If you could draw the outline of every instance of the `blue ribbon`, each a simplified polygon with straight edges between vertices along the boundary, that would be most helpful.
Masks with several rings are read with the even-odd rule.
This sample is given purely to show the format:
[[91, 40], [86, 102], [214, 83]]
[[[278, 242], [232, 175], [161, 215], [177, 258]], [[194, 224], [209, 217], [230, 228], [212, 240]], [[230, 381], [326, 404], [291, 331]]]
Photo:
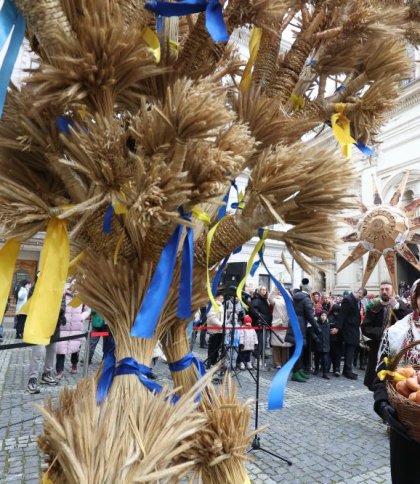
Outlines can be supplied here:
[[103, 222], [103, 232], [107, 234], [111, 233], [112, 231], [112, 220], [114, 213], [114, 209], [112, 205], [110, 203], [106, 209]]
[[61, 116], [57, 116], [56, 122], [58, 130], [63, 133], [67, 135], [71, 135], [70, 127], [74, 129], [74, 123], [70, 120], [65, 117]]
[[180, 0], [175, 3], [171, 3], [163, 1], [153, 0], [150, 2], [145, 4], [145, 8], [149, 9], [159, 15], [167, 17], [188, 15], [201, 12], [206, 12], [206, 28], [209, 33], [215, 42], [226, 42], [230, 39], [224, 22], [222, 5], [220, 4], [219, 0]]
[[203, 362], [196, 357], [193, 353], [189, 353], [179, 360], [168, 365], [171, 372], [176, 372], [185, 370], [193, 364], [197, 367], [198, 378], [202, 378], [205, 374], [205, 368]]
[[[179, 299], [177, 313], [177, 318], [187, 319], [191, 317], [192, 311], [192, 288], [193, 266], [194, 243], [193, 236], [193, 230], [191, 227], [187, 227], [187, 233], [183, 245], [179, 294]], [[188, 220], [191, 220], [191, 214], [185, 215], [181, 207], [181, 213], [184, 218]]]
[[[183, 228], [183, 224], [179, 224], [161, 253], [156, 269], [136, 318], [130, 334], [135, 337], [152, 338], [158, 321], [169, 292], [170, 287], [172, 283], [178, 248]], [[181, 271], [179, 291], [179, 300], [177, 312], [177, 317], [184, 319], [191, 317], [192, 308], [191, 304], [192, 296], [193, 247], [193, 229], [187, 226], [187, 234], [184, 241], [182, 254]], [[187, 220], [190, 220], [192, 214], [185, 214], [181, 206], [180, 211], [181, 216]]]
[[[268, 274], [283, 297], [285, 301], [290, 323], [295, 337], [295, 348], [292, 356], [282, 368], [278, 371], [273, 380], [269, 391], [268, 400], [268, 410], [274, 410], [283, 408], [284, 398], [284, 394], [289, 375], [294, 365], [301, 355], [303, 347], [303, 338], [297, 316], [289, 293], [284, 289], [282, 285], [272, 274], [269, 270], [263, 258], [263, 251], [259, 250], [259, 255], [261, 262], [264, 266]], [[262, 236], [262, 231], [260, 228], [259, 235]]]
[[173, 277], [177, 252], [182, 231], [182, 226], [178, 225], [168, 242], [162, 251], [156, 269], [146, 293], [143, 302], [135, 319], [134, 324], [131, 330], [131, 336], [147, 338], [152, 338], [154, 334], [158, 320], [169, 292]]
[[376, 157], [377, 155], [372, 149], [359, 140], [355, 145], [365, 156], [372, 156]]
[[20, 14], [13, 1], [9, 0], [5, 0], [0, 11], [0, 49], [3, 48], [10, 34], [13, 30], [8, 48], [3, 61], [0, 71], [0, 116], [2, 115], [8, 87], [16, 60], [25, 34], [25, 18]]
[[[101, 404], [105, 399], [108, 394], [114, 378], [115, 376], [132, 374], [137, 375], [140, 381], [147, 389], [153, 393], [160, 393], [162, 390], [162, 386], [150, 379], [152, 372], [151, 368], [137, 362], [134, 358], [128, 357], [116, 362], [115, 358], [114, 349], [105, 355], [104, 364], [101, 375], [99, 379], [96, 395], [97, 404]], [[180, 398], [174, 395], [172, 398], [172, 403], [176, 403]]]

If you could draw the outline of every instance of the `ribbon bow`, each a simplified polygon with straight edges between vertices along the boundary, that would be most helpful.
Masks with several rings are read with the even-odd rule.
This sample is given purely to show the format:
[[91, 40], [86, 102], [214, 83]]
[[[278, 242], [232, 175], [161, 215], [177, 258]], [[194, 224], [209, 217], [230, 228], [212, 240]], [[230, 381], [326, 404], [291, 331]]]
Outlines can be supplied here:
[[229, 35], [224, 22], [223, 14], [223, 10], [219, 0], [180, 0], [173, 3], [157, 0], [153, 0], [150, 2], [145, 4], [145, 8], [149, 9], [159, 16], [167, 17], [188, 15], [201, 12], [205, 12], [206, 16], [206, 28], [212, 38], [216, 42], [227, 42], [229, 39]]
[[[151, 368], [137, 362], [134, 358], [128, 357], [116, 362], [114, 348], [107, 353], [104, 360], [104, 364], [101, 375], [99, 379], [96, 395], [97, 404], [101, 404], [105, 399], [108, 394], [114, 378], [115, 376], [132, 374], [137, 375], [140, 381], [147, 389], [153, 393], [160, 393], [162, 390], [162, 386], [150, 379], [152, 372]], [[179, 399], [175, 394], [172, 398], [172, 403], [176, 403]]]
[[343, 153], [346, 157], [351, 158], [351, 144], [357, 144], [356, 140], [351, 136], [350, 127], [350, 120], [346, 117], [344, 113], [345, 109], [345, 103], [336, 103], [335, 106], [337, 112], [331, 116], [331, 121], [333, 133], [335, 137], [340, 145]]
[[18, 11], [13, 1], [9, 0], [5, 0], [0, 11], [0, 49], [3, 48], [11, 32], [13, 31], [8, 48], [3, 61], [0, 71], [0, 116], [2, 115], [8, 87], [12, 73], [25, 33], [25, 19]]
[[203, 362], [196, 357], [193, 353], [189, 353], [179, 360], [168, 365], [171, 372], [175, 372], [182, 371], [189, 367], [193, 364], [196, 366], [198, 374], [198, 378], [202, 378], [205, 373], [205, 368]]

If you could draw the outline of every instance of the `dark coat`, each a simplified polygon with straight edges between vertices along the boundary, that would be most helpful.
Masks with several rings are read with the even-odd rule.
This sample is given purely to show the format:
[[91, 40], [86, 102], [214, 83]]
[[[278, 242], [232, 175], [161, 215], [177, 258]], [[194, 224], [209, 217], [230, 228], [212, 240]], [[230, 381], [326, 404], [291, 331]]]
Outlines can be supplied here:
[[[385, 313], [384, 306], [380, 303], [378, 303], [369, 308], [366, 312], [365, 318], [361, 326], [361, 328], [363, 335], [371, 339], [367, 343], [369, 349], [367, 366], [363, 384], [373, 391], [373, 383], [376, 376], [377, 357], [381, 341], [385, 328], [388, 324], [388, 322], [384, 321]], [[399, 309], [393, 309], [390, 313], [390, 326], [411, 312], [410, 307], [402, 301], [398, 299]]]
[[[336, 304], [332, 306], [330, 315], [328, 316], [328, 320], [330, 327], [330, 329], [339, 329], [338, 324], [338, 317], [340, 310], [341, 309], [339, 304]], [[330, 335], [330, 344], [341, 344], [342, 340], [340, 332], [338, 332], [338, 333], [334, 335]]]
[[[304, 344], [306, 344], [306, 328], [308, 321], [312, 326], [315, 334], [320, 334], [319, 326], [315, 319], [313, 305], [309, 294], [301, 291], [297, 291], [293, 297], [293, 303], [295, 311], [297, 316], [304, 341]], [[292, 327], [289, 323], [289, 326], [286, 335], [285, 341], [295, 345], [295, 337], [293, 333]]]
[[344, 343], [349, 345], [358, 346], [360, 339], [360, 327], [361, 317], [359, 304], [352, 292], [351, 294], [345, 297], [342, 302], [340, 312], [338, 316], [337, 326], [341, 334]]
[[[384, 321], [385, 311], [384, 306], [380, 303], [378, 303], [369, 308], [366, 312], [365, 318], [361, 326], [363, 335], [371, 339], [371, 340], [380, 342], [382, 338], [384, 330], [388, 325], [388, 321]], [[396, 300], [399, 304], [399, 308], [390, 311], [390, 318], [389, 325], [393, 325], [397, 321], [401, 319], [411, 312], [411, 308], [401, 300]]]
[[[267, 323], [271, 325], [272, 319], [272, 314], [269, 306], [267, 297], [264, 297], [258, 294], [257, 294], [253, 300], [251, 301], [251, 305], [263, 319]], [[258, 320], [257, 315], [254, 312], [251, 316], [254, 324], [262, 323]]]
[[317, 337], [315, 345], [315, 350], [316, 352], [325, 353], [329, 353], [330, 349], [330, 325], [328, 321], [328, 320], [323, 323], [322, 324], [319, 320], [318, 322], [321, 332]]

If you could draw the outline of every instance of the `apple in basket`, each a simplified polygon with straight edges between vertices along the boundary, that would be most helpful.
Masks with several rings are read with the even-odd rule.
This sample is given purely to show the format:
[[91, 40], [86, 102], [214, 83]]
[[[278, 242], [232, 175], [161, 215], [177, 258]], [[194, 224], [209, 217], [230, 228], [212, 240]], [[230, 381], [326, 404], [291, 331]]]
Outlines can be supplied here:
[[417, 403], [418, 404], [420, 404], [420, 390], [416, 391], [418, 392], [414, 392], [410, 393], [409, 398], [408, 396], [409, 400], [410, 400]]

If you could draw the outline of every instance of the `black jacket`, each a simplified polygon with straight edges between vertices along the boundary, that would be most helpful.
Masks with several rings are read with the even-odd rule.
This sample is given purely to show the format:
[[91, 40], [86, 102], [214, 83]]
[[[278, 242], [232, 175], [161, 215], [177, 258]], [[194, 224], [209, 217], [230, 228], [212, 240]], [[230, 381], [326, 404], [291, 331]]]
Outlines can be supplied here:
[[[253, 300], [251, 301], [251, 305], [254, 309], [263, 319], [267, 323], [271, 325], [272, 319], [272, 314], [268, 302], [267, 298], [257, 294]], [[251, 315], [254, 324], [262, 323], [254, 312], [252, 312]]]
[[[369, 308], [366, 312], [365, 318], [361, 326], [362, 334], [374, 341], [380, 342], [383, 335], [384, 330], [388, 325], [388, 321], [384, 322], [385, 311], [384, 306], [380, 303], [378, 303]], [[411, 308], [401, 300], [397, 300], [399, 304], [399, 309], [393, 309], [390, 313], [390, 318], [389, 325], [393, 325], [396, 321], [401, 319], [411, 312]]]
[[[304, 344], [306, 344], [306, 327], [307, 323], [311, 324], [315, 333], [320, 334], [321, 332], [318, 324], [315, 319], [313, 307], [311, 299], [309, 294], [301, 291], [297, 291], [293, 297], [293, 303], [295, 311], [297, 316], [304, 341]], [[295, 337], [290, 323], [286, 335], [285, 341], [290, 343], [295, 344]]]
[[330, 324], [328, 320], [323, 323], [318, 322], [321, 332], [321, 334], [317, 336], [315, 347], [316, 352], [325, 353], [329, 353], [330, 349]]
[[361, 317], [359, 304], [352, 292], [351, 294], [345, 297], [342, 302], [340, 312], [338, 316], [337, 326], [341, 334], [343, 340], [345, 344], [357, 346], [359, 345], [360, 337], [360, 327]]

